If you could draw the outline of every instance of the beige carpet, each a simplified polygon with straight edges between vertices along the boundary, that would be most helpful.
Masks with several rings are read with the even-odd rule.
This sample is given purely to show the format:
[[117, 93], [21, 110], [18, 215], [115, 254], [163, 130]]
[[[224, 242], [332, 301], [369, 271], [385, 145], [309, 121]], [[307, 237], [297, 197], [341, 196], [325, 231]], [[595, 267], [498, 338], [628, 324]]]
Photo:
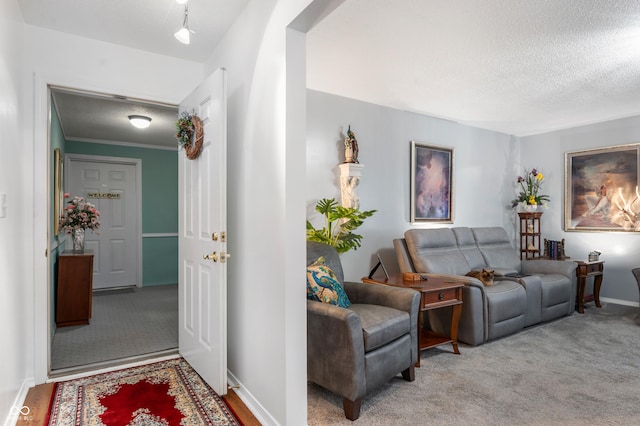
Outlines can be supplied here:
[[623, 425], [640, 425], [640, 308], [604, 303], [602, 310], [589, 303], [583, 315], [576, 313], [568, 317], [529, 328], [517, 334], [476, 347], [461, 345], [461, 356], [452, 355], [450, 345], [422, 351], [422, 367], [416, 370], [416, 382], [406, 382], [399, 376], [380, 388], [371, 392], [364, 398], [360, 417], [355, 423], [344, 418], [341, 398], [313, 384], [308, 385], [308, 425], [315, 425]]

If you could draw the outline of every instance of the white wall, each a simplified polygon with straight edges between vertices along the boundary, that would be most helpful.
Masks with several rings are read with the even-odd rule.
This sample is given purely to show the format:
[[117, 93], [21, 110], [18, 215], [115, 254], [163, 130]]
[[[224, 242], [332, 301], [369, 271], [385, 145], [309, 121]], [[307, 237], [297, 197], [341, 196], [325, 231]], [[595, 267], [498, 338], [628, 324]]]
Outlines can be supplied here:
[[27, 379], [33, 377], [33, 366], [32, 362], [33, 344], [32, 332], [33, 324], [33, 288], [28, 265], [32, 255], [29, 251], [31, 212], [28, 207], [31, 201], [30, 171], [31, 149], [29, 141], [23, 138], [25, 109], [20, 91], [23, 78], [21, 48], [23, 36], [22, 19], [15, 0], [0, 2], [0, 128], [2, 132], [0, 147], [0, 193], [7, 195], [6, 217], [0, 219], [0, 305], [0, 341], [3, 345], [0, 366], [0, 422], [15, 422], [15, 416], [9, 420], [13, 405], [20, 402], [30, 384]]
[[586, 259], [589, 252], [599, 248], [603, 253], [600, 258], [605, 261], [605, 270], [601, 292], [601, 298], [612, 299], [620, 303], [637, 304], [639, 299], [638, 286], [630, 271], [634, 268], [640, 266], [640, 236], [636, 233], [596, 232], [564, 232], [564, 212], [565, 153], [590, 149], [627, 144], [640, 143], [640, 116], [610, 121], [522, 138], [522, 151], [523, 165], [527, 167], [538, 167], [545, 175], [544, 189], [551, 197], [551, 208], [544, 213], [542, 220], [542, 231], [545, 238], [557, 240], [565, 238], [566, 254], [574, 259]]
[[[46, 84], [51, 83], [76, 88], [178, 104], [204, 77], [203, 64], [180, 60], [31, 26], [24, 25], [24, 42], [20, 47], [24, 54], [22, 71], [26, 78], [18, 96], [25, 102], [23, 145], [14, 157], [24, 161], [24, 170], [18, 174], [29, 186], [25, 192], [24, 211], [34, 213], [25, 217], [30, 225], [14, 227], [21, 230], [27, 243], [25, 249], [25, 265], [19, 272], [20, 282], [28, 296], [20, 300], [27, 314], [34, 308], [26, 321], [27, 331], [24, 337], [29, 346], [20, 350], [21, 362], [29, 363], [28, 371], [21, 377], [26, 380], [34, 378], [36, 383], [42, 383], [47, 376], [48, 300], [48, 261], [44, 254], [48, 248], [49, 215], [47, 207], [49, 191], [47, 141], [48, 116]], [[8, 240], [14, 249], [16, 238], [4, 240], [1, 244]]]
[[[564, 173], [565, 152], [640, 142], [640, 116], [633, 117], [522, 138], [516, 138], [431, 117], [404, 112], [314, 91], [308, 91], [307, 200], [307, 215], [315, 225], [322, 223], [314, 208], [316, 200], [326, 197], [340, 198], [338, 165], [343, 159], [343, 134], [349, 124], [356, 135], [360, 149], [360, 162], [365, 165], [361, 182], [358, 188], [362, 209], [378, 209], [377, 213], [360, 228], [364, 237], [362, 248], [342, 255], [346, 279], [357, 280], [373, 268], [375, 252], [382, 249], [383, 261], [397, 272], [392, 240], [411, 227], [446, 226], [504, 226], [513, 237], [517, 229], [515, 212], [506, 206], [515, 195], [515, 179], [525, 169], [537, 168], [546, 176], [542, 191], [551, 196], [551, 204], [542, 217], [542, 237], [549, 239], [565, 239], [567, 255], [574, 259], [585, 259], [590, 251], [598, 248], [604, 252], [601, 257], [606, 263], [601, 297], [619, 303], [638, 304], [638, 287], [629, 270], [640, 265], [636, 254], [640, 249], [638, 234], [605, 232], [592, 233], [563, 231]], [[454, 148], [454, 225], [412, 225], [409, 220], [410, 143], [412, 139], [426, 143]]]
[[[236, 391], [263, 424], [301, 425], [306, 423], [306, 312], [304, 278], [305, 246], [304, 226], [305, 214], [305, 136], [304, 132], [305, 108], [304, 35], [285, 28], [312, 0], [253, 0], [246, 8], [207, 63], [208, 72], [222, 66], [228, 70], [228, 248], [233, 257], [229, 263], [228, 282], [228, 368], [241, 388]], [[315, 3], [323, 9], [329, 2], [322, 0]]]
[[[517, 175], [519, 154], [517, 140], [507, 135], [471, 127], [440, 119], [392, 109], [320, 92], [308, 90], [307, 128], [307, 216], [317, 227], [322, 225], [321, 216], [314, 210], [317, 199], [334, 198], [340, 201], [339, 163], [344, 161], [343, 138], [349, 124], [356, 137], [360, 148], [359, 160], [364, 166], [363, 175], [357, 189], [363, 210], [379, 210], [358, 229], [363, 236], [363, 245], [360, 249], [342, 254], [342, 260], [346, 279], [357, 281], [368, 273], [375, 264], [375, 255], [378, 250], [391, 273], [398, 270], [392, 239], [402, 237], [406, 230], [416, 227], [467, 226], [503, 226], [514, 236], [515, 214], [507, 205], [514, 196], [513, 178]], [[453, 184], [454, 224], [410, 224], [410, 143], [411, 139], [427, 144], [454, 148]]]

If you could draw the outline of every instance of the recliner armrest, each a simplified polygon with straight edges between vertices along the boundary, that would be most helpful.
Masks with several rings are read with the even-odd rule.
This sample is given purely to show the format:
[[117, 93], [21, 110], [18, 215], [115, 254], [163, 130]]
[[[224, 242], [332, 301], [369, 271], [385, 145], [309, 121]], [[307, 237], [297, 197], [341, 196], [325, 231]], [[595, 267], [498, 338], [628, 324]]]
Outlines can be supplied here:
[[380, 284], [373, 284], [358, 282], [344, 282], [344, 289], [351, 303], [379, 305], [388, 307], [407, 312], [410, 316], [410, 324], [415, 324], [411, 328], [410, 334], [412, 343], [412, 351], [411, 355], [412, 363], [416, 362], [420, 354], [417, 349], [418, 343], [417, 325], [419, 320], [421, 295], [418, 291], [407, 288], [396, 287]]
[[575, 270], [578, 266], [575, 262], [568, 260], [533, 259], [528, 260], [523, 260], [521, 264], [521, 269], [522, 273], [534, 275], [538, 273], [549, 274], [560, 274], [565, 276], [570, 279], [575, 278]]
[[320, 302], [307, 300], [307, 375], [309, 380], [322, 386], [351, 400], [361, 397], [365, 393], [366, 387], [365, 379], [364, 346], [362, 328], [359, 317], [355, 312], [333, 305]]
[[344, 289], [351, 303], [380, 305], [389, 307], [404, 311], [411, 315], [419, 310], [420, 298], [420, 294], [416, 291], [411, 289], [391, 286], [380, 284], [375, 284], [352, 282], [344, 282]]

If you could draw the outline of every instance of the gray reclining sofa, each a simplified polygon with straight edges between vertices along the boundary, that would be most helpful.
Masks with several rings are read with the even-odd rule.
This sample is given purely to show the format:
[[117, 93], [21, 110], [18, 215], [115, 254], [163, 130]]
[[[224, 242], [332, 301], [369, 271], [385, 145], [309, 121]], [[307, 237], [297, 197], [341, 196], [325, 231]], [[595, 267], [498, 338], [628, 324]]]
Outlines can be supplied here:
[[[471, 345], [476, 345], [512, 334], [526, 327], [572, 314], [575, 308], [576, 288], [575, 263], [571, 261], [547, 260], [543, 259], [521, 260], [513, 247], [505, 230], [499, 227], [483, 227], [479, 228], [456, 227], [435, 229], [414, 229], [405, 231], [404, 238], [393, 240], [401, 272], [413, 272], [464, 276], [468, 271], [490, 268], [495, 271], [494, 285], [486, 287], [476, 278], [464, 277], [466, 283], [463, 292], [463, 305], [458, 334], [458, 340]], [[447, 334], [450, 327], [451, 312], [446, 309], [428, 311], [429, 325], [434, 331]], [[513, 273], [527, 275], [520, 277], [509, 277], [505, 275]]]

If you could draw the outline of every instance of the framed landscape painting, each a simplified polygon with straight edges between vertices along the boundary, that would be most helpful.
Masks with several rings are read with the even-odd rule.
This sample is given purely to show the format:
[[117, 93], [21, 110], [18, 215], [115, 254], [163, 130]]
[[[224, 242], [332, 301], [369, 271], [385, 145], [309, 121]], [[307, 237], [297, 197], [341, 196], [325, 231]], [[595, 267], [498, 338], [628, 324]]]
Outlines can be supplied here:
[[452, 223], [453, 213], [452, 195], [453, 181], [453, 165], [454, 153], [453, 148], [426, 145], [415, 141], [411, 141], [411, 191], [410, 200], [411, 222], [431, 222]]
[[640, 231], [640, 222], [637, 216], [640, 211], [640, 196], [638, 192], [640, 153], [640, 144], [636, 144], [565, 153], [565, 231], [599, 231], [636, 232]]

